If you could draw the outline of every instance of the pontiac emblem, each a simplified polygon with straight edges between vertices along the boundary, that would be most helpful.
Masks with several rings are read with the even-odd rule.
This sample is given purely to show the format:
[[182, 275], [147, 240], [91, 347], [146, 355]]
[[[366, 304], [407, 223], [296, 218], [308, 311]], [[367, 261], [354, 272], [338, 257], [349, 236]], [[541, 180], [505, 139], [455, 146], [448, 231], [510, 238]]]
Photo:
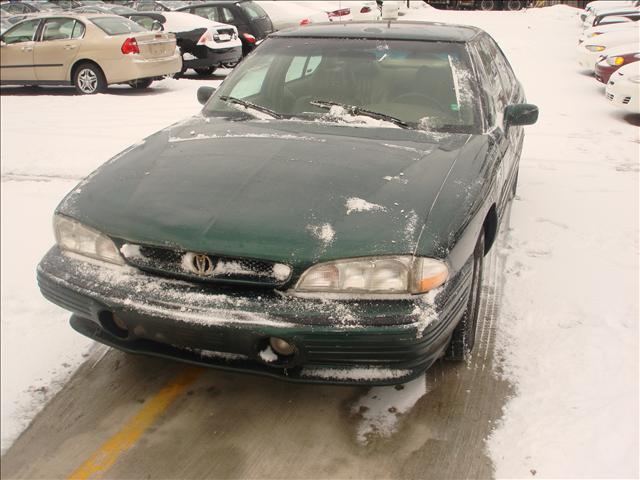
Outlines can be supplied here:
[[212, 276], [214, 269], [214, 263], [210, 257], [204, 254], [191, 254], [191, 258], [190, 265], [191, 271], [199, 276]]

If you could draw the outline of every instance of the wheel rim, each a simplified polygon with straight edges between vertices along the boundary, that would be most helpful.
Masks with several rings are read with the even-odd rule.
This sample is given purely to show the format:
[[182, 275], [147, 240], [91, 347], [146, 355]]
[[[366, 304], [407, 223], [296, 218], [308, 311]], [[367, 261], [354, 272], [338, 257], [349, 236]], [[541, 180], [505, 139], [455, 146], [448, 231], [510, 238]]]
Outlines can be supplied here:
[[491, 0], [485, 0], [481, 2], [480, 7], [481, 10], [493, 10], [494, 6], [494, 2]]
[[98, 75], [92, 70], [87, 68], [81, 70], [78, 75], [78, 86], [80, 90], [84, 93], [92, 93], [96, 91], [98, 84]]
[[510, 0], [507, 4], [507, 9], [510, 10], [517, 10], [521, 9], [521, 2], [518, 0]]

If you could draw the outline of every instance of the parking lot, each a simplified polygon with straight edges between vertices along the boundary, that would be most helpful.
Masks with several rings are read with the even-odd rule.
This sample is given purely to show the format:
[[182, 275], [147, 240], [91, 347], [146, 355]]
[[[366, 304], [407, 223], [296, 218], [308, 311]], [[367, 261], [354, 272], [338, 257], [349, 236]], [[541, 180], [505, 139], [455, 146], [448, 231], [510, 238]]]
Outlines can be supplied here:
[[490, 33], [501, 46], [526, 90], [528, 101], [540, 107], [539, 123], [527, 128], [516, 195], [485, 265], [478, 343], [470, 362], [457, 364], [439, 361], [424, 376], [398, 387], [353, 387], [305, 385], [190, 366], [172, 361], [129, 355], [89, 341], [68, 327], [68, 313], [42, 298], [35, 281], [35, 266], [54, 241], [50, 220], [55, 206], [75, 184], [115, 154], [159, 130], [199, 112], [196, 92], [199, 86], [218, 86], [230, 70], [159, 81], [145, 92], [118, 85], [96, 96], [76, 96], [66, 87], [4, 87], [0, 90], [2, 178], [2, 412], [3, 478], [522, 478], [557, 477], [625, 478], [638, 476], [638, 228], [639, 116], [615, 109], [604, 96], [604, 86], [577, 65], [575, 49], [580, 30], [575, 9], [560, 6], [516, 12], [446, 12], [415, 8], [406, 18], [477, 25]]

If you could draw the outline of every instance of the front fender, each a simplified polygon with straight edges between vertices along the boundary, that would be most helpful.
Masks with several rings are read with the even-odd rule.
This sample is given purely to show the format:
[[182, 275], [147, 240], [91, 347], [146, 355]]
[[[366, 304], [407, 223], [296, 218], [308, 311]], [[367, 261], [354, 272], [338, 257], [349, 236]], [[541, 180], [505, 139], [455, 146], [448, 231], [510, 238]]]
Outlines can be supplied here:
[[427, 217], [423, 232], [419, 239], [416, 254], [420, 255], [447, 259], [453, 272], [458, 272], [472, 254], [486, 217], [493, 205], [497, 202], [499, 190], [495, 174], [498, 161], [498, 153], [493, 140], [487, 135], [473, 137], [461, 151], [446, 179]]

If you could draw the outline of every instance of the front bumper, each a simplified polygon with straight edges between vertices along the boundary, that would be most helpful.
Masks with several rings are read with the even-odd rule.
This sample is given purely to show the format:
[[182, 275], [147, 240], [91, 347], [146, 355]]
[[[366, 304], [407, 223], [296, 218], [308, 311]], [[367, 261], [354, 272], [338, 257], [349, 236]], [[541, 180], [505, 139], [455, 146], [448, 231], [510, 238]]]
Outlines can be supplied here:
[[235, 47], [216, 49], [211, 49], [205, 46], [198, 46], [190, 52], [186, 52], [183, 56], [183, 68], [196, 68], [219, 67], [225, 64], [231, 64], [239, 62], [242, 58], [242, 47], [240, 45]]
[[[71, 319], [72, 327], [90, 338], [128, 352], [154, 355], [206, 366], [265, 375], [296, 381], [316, 383], [386, 385], [405, 382], [418, 376], [441, 356], [466, 306], [470, 284], [470, 263], [435, 295], [408, 300], [366, 301], [325, 301], [286, 297], [270, 291], [238, 291], [237, 287], [202, 285], [150, 275], [130, 267], [121, 268], [89, 263], [63, 254], [54, 246], [38, 265], [37, 277], [42, 294], [52, 302], [74, 313]], [[272, 358], [265, 354], [270, 337], [283, 338], [296, 346], [294, 356]]]
[[606, 87], [606, 97], [611, 103], [632, 113], [640, 114], [640, 85], [624, 80], [620, 76], [612, 75]]

